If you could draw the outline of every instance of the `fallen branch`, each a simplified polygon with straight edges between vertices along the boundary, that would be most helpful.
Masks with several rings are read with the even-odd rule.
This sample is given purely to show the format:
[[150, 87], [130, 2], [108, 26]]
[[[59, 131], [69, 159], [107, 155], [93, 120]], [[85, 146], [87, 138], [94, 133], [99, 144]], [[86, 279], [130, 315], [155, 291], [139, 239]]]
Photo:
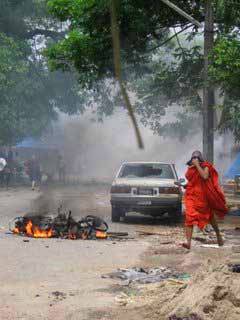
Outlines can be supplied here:
[[181, 284], [182, 285], [187, 283], [184, 281], [177, 280], [172, 278], [167, 279], [168, 282], [171, 282], [175, 284]]
[[198, 27], [201, 28], [201, 23], [187, 13], [177, 6], [170, 1], [168, 0], [160, 0], [163, 2], [168, 6], [178, 13], [179, 14], [191, 22]]
[[115, 72], [115, 77], [119, 84], [120, 89], [121, 93], [122, 96], [127, 108], [129, 116], [132, 122], [136, 136], [139, 148], [142, 149], [144, 148], [143, 142], [137, 122], [134, 112], [134, 110], [132, 106], [126, 89], [121, 76], [121, 67], [120, 46], [120, 40], [118, 23], [117, 19], [117, 15], [116, 4], [117, 0], [111, 0], [110, 2], [111, 24], [112, 35], [113, 45], [114, 62]]

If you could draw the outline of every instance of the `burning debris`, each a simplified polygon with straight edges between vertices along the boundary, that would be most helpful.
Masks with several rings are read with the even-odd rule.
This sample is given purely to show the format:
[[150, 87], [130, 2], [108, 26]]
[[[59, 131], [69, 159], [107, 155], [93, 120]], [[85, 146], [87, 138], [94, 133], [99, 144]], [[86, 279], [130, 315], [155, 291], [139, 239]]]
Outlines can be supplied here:
[[108, 236], [107, 232], [108, 226], [106, 222], [102, 219], [98, 217], [90, 215], [87, 216], [78, 221], [77, 221], [72, 217], [71, 210], [67, 213], [62, 213], [61, 207], [58, 211], [58, 215], [54, 218], [49, 216], [39, 215], [30, 215], [22, 217], [16, 217], [10, 225], [9, 228], [12, 233], [26, 236], [36, 238], [56, 238], [73, 239], [71, 240], [80, 239], [106, 239]]

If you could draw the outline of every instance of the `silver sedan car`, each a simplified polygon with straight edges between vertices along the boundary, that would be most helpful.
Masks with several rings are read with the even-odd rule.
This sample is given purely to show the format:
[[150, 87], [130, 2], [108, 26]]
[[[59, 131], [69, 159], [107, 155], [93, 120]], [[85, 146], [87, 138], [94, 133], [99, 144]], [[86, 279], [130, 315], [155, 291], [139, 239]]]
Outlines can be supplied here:
[[184, 181], [184, 179], [178, 179], [174, 164], [158, 162], [129, 162], [123, 164], [117, 174], [112, 184], [111, 191], [112, 221], [117, 222], [128, 212], [137, 212], [154, 216], [160, 216], [167, 213], [177, 221], [182, 215], [182, 196], [181, 185]]

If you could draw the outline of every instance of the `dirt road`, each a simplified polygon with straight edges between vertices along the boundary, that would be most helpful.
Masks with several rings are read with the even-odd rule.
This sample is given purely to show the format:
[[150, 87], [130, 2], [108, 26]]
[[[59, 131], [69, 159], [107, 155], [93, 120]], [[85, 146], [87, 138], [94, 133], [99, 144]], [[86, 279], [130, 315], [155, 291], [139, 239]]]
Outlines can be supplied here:
[[[60, 189], [53, 191], [47, 190], [44, 195], [21, 189], [17, 190], [1, 191], [0, 236], [1, 267], [0, 274], [0, 320], [11, 319], [59, 319], [89, 319], [88, 313], [101, 310], [114, 303], [115, 294], [109, 290], [110, 280], [102, 279], [101, 275], [121, 267], [127, 267], [137, 265], [140, 254], [147, 250], [148, 244], [145, 239], [120, 242], [116, 241], [77, 241], [54, 239], [28, 239], [30, 242], [24, 242], [22, 237], [14, 236], [7, 232], [9, 220], [32, 210], [46, 209], [55, 210], [58, 205], [62, 204], [72, 209], [75, 216], [94, 214], [109, 217], [109, 205], [107, 188], [87, 186], [83, 187], [73, 187]], [[119, 224], [114, 226], [114, 230], [128, 230], [134, 237], [134, 225], [126, 226]]]
[[[129, 320], [146, 318], [140, 306], [127, 309], [120, 307], [116, 300], [122, 289], [115, 280], [103, 279], [101, 275], [114, 271], [118, 268], [125, 268], [133, 266], [149, 267], [168, 266], [191, 275], [208, 260], [223, 261], [228, 259], [230, 242], [223, 248], [219, 249], [203, 248], [196, 242], [193, 249], [190, 253], [176, 245], [183, 239], [183, 230], [181, 225], [171, 225], [168, 220], [157, 221], [147, 217], [135, 216], [128, 217], [125, 223], [111, 224], [108, 186], [88, 184], [88, 185], [49, 189], [41, 193], [35, 192], [25, 189], [15, 189], [0, 192], [1, 207], [0, 216], [0, 246], [1, 258], [0, 281], [0, 320], [7, 320], [23, 319], [28, 320], [43, 320], [56, 319], [60, 320], [115, 319], [122, 319]], [[54, 212], [60, 204], [67, 208], [72, 210], [74, 216], [78, 217], [93, 214], [104, 217], [108, 222], [112, 231], [127, 231], [133, 239], [121, 242], [105, 240], [94, 241], [51, 239], [26, 239], [30, 242], [24, 242], [25, 238], [8, 233], [8, 220], [31, 211], [41, 211]], [[223, 228], [231, 228], [239, 223], [239, 218], [229, 218]], [[146, 236], [140, 236], [138, 231], [158, 233], [160, 235]], [[239, 239], [233, 238], [233, 243], [239, 244]]]

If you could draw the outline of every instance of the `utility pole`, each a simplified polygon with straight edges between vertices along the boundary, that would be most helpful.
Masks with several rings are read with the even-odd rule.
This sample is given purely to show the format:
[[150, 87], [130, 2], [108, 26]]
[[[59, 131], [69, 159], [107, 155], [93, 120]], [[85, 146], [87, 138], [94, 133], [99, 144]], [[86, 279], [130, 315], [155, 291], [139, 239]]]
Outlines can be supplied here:
[[209, 79], [208, 73], [209, 71], [209, 67], [211, 63], [209, 56], [213, 48], [214, 44], [214, 30], [213, 7], [212, 0], [205, 0], [205, 14], [204, 37], [204, 78], [203, 101], [203, 153], [206, 160], [213, 162], [214, 160], [214, 103], [215, 105], [214, 89], [210, 86], [208, 81]]
[[[204, 36], [204, 78], [203, 101], [202, 107], [203, 119], [203, 153], [206, 160], [213, 162], [214, 158], [214, 103], [215, 105], [214, 89], [209, 86], [209, 78], [208, 73], [211, 62], [209, 56], [214, 46], [214, 29], [213, 6], [213, 0], [205, 0], [205, 13]], [[170, 1], [168, 0], [160, 0], [174, 10], [197, 26], [201, 28], [201, 24], [195, 19], [189, 15]]]

